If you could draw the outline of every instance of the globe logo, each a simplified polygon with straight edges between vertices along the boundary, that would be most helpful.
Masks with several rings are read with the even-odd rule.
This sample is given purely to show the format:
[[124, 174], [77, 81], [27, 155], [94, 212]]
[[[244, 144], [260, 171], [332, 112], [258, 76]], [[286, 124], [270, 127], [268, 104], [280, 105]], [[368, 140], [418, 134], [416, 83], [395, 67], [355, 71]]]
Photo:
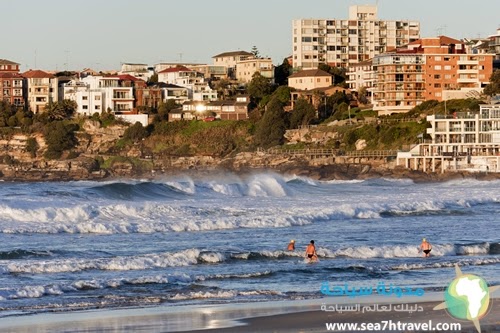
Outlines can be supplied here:
[[464, 274], [456, 263], [455, 268], [456, 278], [450, 283], [445, 292], [445, 302], [441, 303], [434, 307], [434, 310], [446, 309], [451, 316], [457, 319], [472, 321], [478, 332], [481, 333], [481, 329], [479, 319], [483, 317], [487, 314], [490, 302], [490, 294], [500, 289], [500, 286], [494, 286], [488, 287], [486, 281], [480, 277], [472, 274]]
[[465, 274], [454, 279], [449, 285], [445, 292], [445, 301], [449, 314], [457, 319], [474, 321], [484, 317], [488, 310], [490, 299], [490, 295], [486, 281], [478, 276], [470, 274]]

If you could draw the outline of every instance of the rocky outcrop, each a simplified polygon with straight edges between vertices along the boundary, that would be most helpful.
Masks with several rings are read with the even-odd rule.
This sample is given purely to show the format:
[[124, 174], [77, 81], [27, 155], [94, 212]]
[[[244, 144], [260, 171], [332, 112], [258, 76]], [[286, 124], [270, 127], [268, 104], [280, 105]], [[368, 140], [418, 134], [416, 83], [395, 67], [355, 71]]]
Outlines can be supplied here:
[[[98, 122], [86, 121], [83, 125], [83, 130], [77, 133], [79, 144], [72, 153], [77, 158], [68, 158], [68, 154], [61, 161], [45, 160], [42, 156], [47, 146], [42, 135], [33, 135], [17, 134], [0, 138], [0, 179], [26, 181], [71, 180], [98, 180], [110, 177], [154, 177], [175, 173], [192, 171], [199, 172], [221, 170], [229, 170], [233, 172], [248, 172], [258, 170], [274, 170], [278, 172], [300, 175], [320, 180], [335, 179], [363, 179], [380, 177], [403, 178], [410, 178], [416, 181], [437, 181], [456, 178], [474, 177], [480, 179], [495, 179], [498, 174], [436, 173], [425, 173], [396, 166], [394, 161], [390, 162], [382, 158], [352, 158], [341, 156], [312, 156], [277, 153], [270, 153], [262, 151], [239, 153], [229, 157], [221, 158], [210, 156], [168, 156], [144, 155], [140, 143], [126, 151], [120, 152], [120, 156], [115, 156], [113, 152], [117, 142], [123, 135], [125, 127], [117, 126], [102, 128]], [[30, 137], [35, 139], [38, 147], [35, 158], [27, 149], [27, 142]], [[318, 136], [318, 140], [328, 140], [335, 139], [335, 135]], [[107, 161], [106, 169], [101, 169], [98, 160]], [[313, 132], [294, 132], [296, 136], [309, 135]], [[363, 142], [358, 142], [359, 149], [363, 147]]]

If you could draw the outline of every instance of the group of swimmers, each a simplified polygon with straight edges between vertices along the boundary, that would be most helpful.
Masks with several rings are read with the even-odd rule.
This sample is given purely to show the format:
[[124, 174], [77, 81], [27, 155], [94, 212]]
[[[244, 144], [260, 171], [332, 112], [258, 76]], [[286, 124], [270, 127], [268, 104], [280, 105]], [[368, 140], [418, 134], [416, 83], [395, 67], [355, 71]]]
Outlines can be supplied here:
[[[315, 245], [314, 244], [314, 240], [311, 240], [306, 249], [305, 253], [305, 257], [311, 262], [317, 261], [318, 257], [316, 251]], [[423, 257], [430, 257], [430, 253], [432, 249], [432, 245], [425, 239], [427, 238], [423, 238], [419, 251], [423, 252]], [[295, 249], [295, 240], [292, 239], [288, 245], [287, 248], [288, 251], [294, 251]]]

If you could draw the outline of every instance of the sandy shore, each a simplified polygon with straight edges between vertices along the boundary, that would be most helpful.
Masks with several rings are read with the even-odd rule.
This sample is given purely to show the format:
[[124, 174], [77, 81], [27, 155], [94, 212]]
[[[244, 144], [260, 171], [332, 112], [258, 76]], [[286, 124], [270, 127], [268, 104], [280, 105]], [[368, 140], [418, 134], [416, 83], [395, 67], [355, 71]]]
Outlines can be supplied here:
[[[428, 323], [430, 319], [434, 323], [461, 323], [462, 329], [458, 332], [476, 332], [472, 323], [467, 321], [459, 321], [450, 317], [445, 310], [433, 310], [434, 306], [441, 302], [442, 294], [437, 293], [419, 301], [406, 299], [404, 304], [401, 299], [375, 298], [365, 299], [361, 304], [359, 299], [337, 298], [327, 298], [311, 300], [237, 304], [193, 306], [167, 306], [113, 310], [100, 310], [64, 313], [54, 313], [7, 317], [0, 319], [0, 332], [19, 333], [37, 332], [41, 333], [76, 332], [202, 332], [206, 333], [219, 332], [223, 333], [236, 332], [327, 332], [326, 323], [379, 323], [386, 321], [409, 323]], [[487, 316], [479, 320], [483, 333], [500, 332], [500, 299], [494, 299]], [[390, 307], [389, 311], [369, 312], [366, 307], [375, 308], [376, 304]], [[335, 305], [349, 306], [352, 311], [331, 311]], [[393, 330], [390, 332], [421, 332], [416, 330]], [[418, 311], [407, 311], [418, 307]], [[389, 330], [378, 330], [378, 332], [386, 332]]]

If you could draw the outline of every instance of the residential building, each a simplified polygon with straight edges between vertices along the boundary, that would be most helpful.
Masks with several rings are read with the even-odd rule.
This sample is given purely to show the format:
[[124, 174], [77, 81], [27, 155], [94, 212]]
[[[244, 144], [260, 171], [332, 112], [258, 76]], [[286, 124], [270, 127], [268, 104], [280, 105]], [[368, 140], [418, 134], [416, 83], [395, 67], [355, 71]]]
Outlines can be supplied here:
[[17, 63], [9, 60], [4, 59], [0, 59], [0, 73], [19, 73], [20, 69], [20, 64]]
[[496, 69], [500, 69], [500, 28], [498, 28], [496, 34], [489, 37], [490, 41], [489, 46], [489, 53], [494, 54], [495, 54], [494, 62], [494, 66]]
[[154, 71], [157, 73], [169, 68], [180, 67], [185, 67], [189, 68], [199, 66], [203, 66], [206, 64], [194, 63], [174, 62], [163, 62], [156, 64], [154, 67]]
[[464, 42], [444, 36], [432, 38], [426, 38], [413, 42], [390, 53], [376, 56], [373, 60], [373, 64], [376, 75], [376, 86], [373, 97], [374, 109], [381, 115], [408, 111], [412, 108], [427, 100], [436, 100], [441, 101], [450, 99], [475, 97], [482, 92], [483, 88], [488, 83], [492, 70], [492, 54], [467, 54]]
[[164, 100], [165, 102], [172, 99], [178, 104], [182, 104], [187, 101], [189, 100], [189, 89], [184, 87], [179, 86], [172, 84], [163, 83], [159, 83], [160, 87], [163, 89], [164, 93]]
[[309, 70], [303, 70], [293, 74], [288, 77], [288, 86], [297, 90], [310, 90], [318, 88], [330, 87], [333, 83], [333, 76], [329, 73], [322, 70], [316, 69], [311, 69]]
[[236, 79], [236, 66], [238, 62], [242, 61], [255, 56], [251, 53], [246, 51], [232, 51], [230, 52], [226, 52], [213, 56], [213, 64], [216, 66], [223, 66], [227, 68], [229, 78]]
[[377, 55], [384, 53], [394, 48], [407, 44], [420, 38], [420, 25], [419, 21], [401, 20], [381, 20], [377, 18], [377, 6], [373, 5], [350, 6], [348, 19], [301, 19], [293, 20], [292, 28], [293, 46], [293, 64], [294, 68], [308, 69], [315, 68], [324, 63], [338, 67], [347, 67], [353, 64], [371, 59]]
[[135, 113], [134, 106], [135, 99], [134, 92], [134, 87], [144, 86], [145, 82], [128, 75], [116, 76], [88, 76], [82, 79], [82, 82], [87, 85], [93, 90], [100, 90], [103, 94], [103, 102], [102, 107], [106, 110], [113, 112], [116, 114], [129, 113]]
[[348, 67], [346, 75], [347, 75], [347, 79], [346, 83], [348, 84], [350, 90], [355, 91], [359, 91], [362, 87], [366, 88], [367, 92], [367, 98], [370, 99], [373, 93], [376, 82], [376, 74], [374, 70], [372, 60], [368, 60], [354, 64]]
[[431, 138], [430, 142], [419, 144], [410, 151], [398, 154], [398, 164], [417, 170], [429, 171], [428, 170], [436, 171], [440, 169], [442, 173], [447, 170], [481, 171], [500, 172], [500, 103], [485, 105], [480, 105], [480, 112], [456, 112], [450, 115], [430, 115], [426, 117], [430, 125], [426, 132]]
[[229, 120], [242, 120], [248, 118], [248, 114], [250, 102], [249, 96], [244, 95], [236, 97], [236, 100], [216, 101], [207, 102], [199, 101], [190, 101], [183, 104], [182, 109], [169, 113], [169, 121], [201, 119], [207, 119], [214, 120], [212, 119]]
[[5, 59], [0, 59], [0, 99], [12, 105], [20, 106], [24, 106], [23, 87], [23, 77], [19, 73], [19, 64]]
[[158, 109], [159, 105], [164, 102], [164, 90], [160, 84], [153, 84], [151, 85], [139, 87], [135, 89], [136, 103], [136, 107], [139, 112], [146, 111], [147, 108], [151, 108]]
[[72, 80], [63, 86], [63, 99], [75, 101], [77, 105], [76, 114], [86, 116], [91, 116], [95, 113], [101, 114], [104, 109], [104, 92], [99, 89], [91, 89], [89, 84], [83, 82], [78, 80]]
[[45, 106], [49, 103], [58, 102], [58, 78], [51, 74], [40, 70], [30, 70], [22, 74], [25, 81], [23, 85], [24, 91], [25, 101], [30, 110], [35, 113], [42, 112], [45, 110]]
[[122, 63], [120, 72], [118, 73], [121, 75], [130, 75], [141, 80], [146, 81], [154, 74], [154, 69], [146, 64], [124, 63]]
[[188, 98], [194, 100], [200, 101], [211, 100], [217, 100], [217, 92], [210, 88], [209, 84], [205, 80], [203, 74], [190, 69], [184, 66], [179, 66], [177, 67], [168, 68], [162, 71], [158, 72], [158, 81], [183, 87], [188, 88]]
[[237, 61], [236, 66], [236, 78], [239, 82], [243, 83], [247, 83], [251, 81], [255, 73], [258, 72], [264, 77], [268, 78], [274, 84], [274, 66], [272, 62], [271, 58], [260, 58], [250, 57], [243, 60]]
[[188, 66], [185, 66], [190, 69], [203, 74], [204, 78], [210, 80], [214, 80], [227, 79], [228, 77], [228, 70], [226, 66], [203, 65], [202, 65], [192, 65]]

